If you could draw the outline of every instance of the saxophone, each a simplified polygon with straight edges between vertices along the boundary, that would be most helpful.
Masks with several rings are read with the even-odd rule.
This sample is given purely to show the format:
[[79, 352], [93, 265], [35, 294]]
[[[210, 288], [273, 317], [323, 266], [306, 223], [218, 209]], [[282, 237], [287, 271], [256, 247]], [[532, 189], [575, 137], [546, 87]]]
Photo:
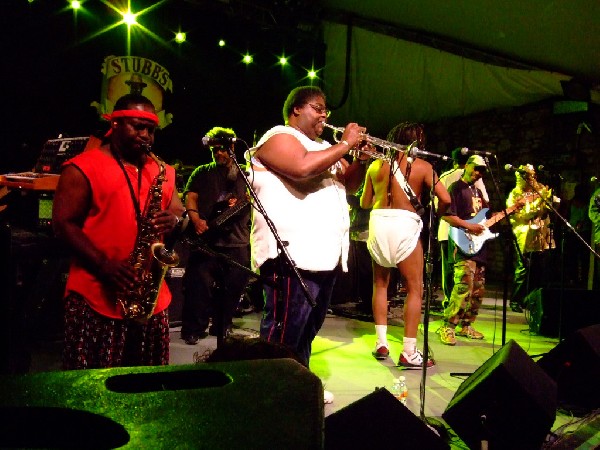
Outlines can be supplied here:
[[143, 323], [151, 317], [156, 306], [160, 287], [169, 268], [175, 266], [179, 263], [179, 257], [174, 251], [166, 249], [165, 245], [161, 242], [161, 236], [154, 231], [151, 221], [154, 215], [162, 209], [162, 185], [165, 180], [165, 163], [151, 152], [150, 147], [146, 147], [146, 153], [159, 165], [159, 172], [150, 187], [143, 215], [140, 220], [135, 246], [128, 260], [136, 273], [136, 280], [133, 286], [123, 291], [117, 292], [117, 300], [124, 318], [136, 320]]

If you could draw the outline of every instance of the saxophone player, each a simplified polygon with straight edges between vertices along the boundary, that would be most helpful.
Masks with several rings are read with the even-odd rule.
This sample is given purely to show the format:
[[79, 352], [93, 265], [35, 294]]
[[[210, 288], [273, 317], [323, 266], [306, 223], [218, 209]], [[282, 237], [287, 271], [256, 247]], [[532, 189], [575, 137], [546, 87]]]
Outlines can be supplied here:
[[[143, 322], [124, 318], [117, 299], [119, 292], [129, 292], [139, 280], [139, 274], [131, 264], [129, 258], [139, 240], [138, 230], [145, 228], [160, 237], [173, 231], [185, 210], [175, 188], [175, 170], [171, 167], [160, 163], [149, 150], [153, 142], [158, 120], [153, 103], [143, 95], [127, 94], [118, 100], [110, 117], [110, 129], [99, 146], [86, 150], [65, 163], [55, 194], [53, 209], [53, 226], [56, 236], [66, 244], [72, 255], [65, 295], [63, 366], [65, 370], [142, 365], [167, 365], [169, 360], [169, 328], [167, 308], [172, 297], [165, 282], [160, 286], [151, 317]], [[145, 217], [146, 201], [160, 174], [162, 180], [160, 203], [154, 212]]]

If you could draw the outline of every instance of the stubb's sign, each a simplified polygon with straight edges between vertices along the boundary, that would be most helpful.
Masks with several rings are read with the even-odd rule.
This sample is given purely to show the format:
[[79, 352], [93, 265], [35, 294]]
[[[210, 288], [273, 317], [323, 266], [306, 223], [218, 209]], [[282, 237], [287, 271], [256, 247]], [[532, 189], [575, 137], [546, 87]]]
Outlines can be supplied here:
[[161, 65], [146, 58], [134, 56], [107, 56], [104, 61], [102, 67], [103, 77], [100, 102], [93, 102], [92, 106], [96, 108], [100, 116], [111, 113], [117, 100], [125, 94], [134, 93], [143, 95], [153, 102], [160, 120], [159, 127], [163, 128], [172, 122], [172, 114], [164, 112], [164, 101], [166, 92], [172, 92], [172, 82], [169, 72]]

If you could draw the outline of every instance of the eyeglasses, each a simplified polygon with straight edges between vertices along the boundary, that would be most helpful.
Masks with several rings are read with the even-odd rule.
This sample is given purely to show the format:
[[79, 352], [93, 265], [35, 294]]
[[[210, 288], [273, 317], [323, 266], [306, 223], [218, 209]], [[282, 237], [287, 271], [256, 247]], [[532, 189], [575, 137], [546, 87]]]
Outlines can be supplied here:
[[328, 117], [330, 116], [331, 112], [329, 109], [323, 106], [319, 105], [311, 104], [309, 103], [308, 105], [312, 108], [319, 114], [325, 114], [327, 118]]
[[218, 152], [228, 152], [228, 148], [222, 145], [214, 145], [216, 146], [211, 146], [210, 149], [213, 153]]

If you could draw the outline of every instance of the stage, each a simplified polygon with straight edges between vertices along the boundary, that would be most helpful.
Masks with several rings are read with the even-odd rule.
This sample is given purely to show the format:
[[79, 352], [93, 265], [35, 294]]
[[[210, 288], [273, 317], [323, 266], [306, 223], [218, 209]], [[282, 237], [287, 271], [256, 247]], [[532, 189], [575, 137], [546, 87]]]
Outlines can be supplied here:
[[[502, 324], [502, 299], [500, 290], [490, 290], [486, 297], [475, 327], [486, 336], [482, 342], [458, 337], [456, 347], [442, 345], [436, 332], [440, 325], [441, 314], [435, 302], [430, 314], [429, 329], [429, 346], [436, 365], [426, 371], [424, 396], [419, 398], [423, 375], [422, 370], [402, 370], [396, 365], [402, 346], [402, 324], [401, 299], [391, 303], [388, 332], [391, 356], [388, 360], [378, 361], [371, 356], [375, 340], [374, 327], [367, 314], [360, 313], [356, 304], [350, 303], [332, 305], [332, 309], [314, 343], [310, 370], [320, 378], [325, 389], [335, 394], [334, 403], [325, 405], [324, 414], [326, 418], [374, 392], [379, 387], [390, 387], [394, 378], [404, 374], [409, 390], [407, 407], [415, 416], [433, 419], [441, 424], [440, 436], [454, 448], [466, 448], [463, 442], [443, 420], [442, 415], [463, 381], [467, 378], [503, 347]], [[588, 414], [582, 417], [572, 416], [568, 411], [558, 410], [551, 431], [551, 441], [543, 448], [573, 448], [574, 439], [585, 448], [593, 448], [599, 427], [595, 416]], [[558, 345], [558, 338], [535, 335], [530, 332], [527, 313], [517, 313], [507, 310], [505, 344], [513, 340], [534, 362]], [[193, 346], [187, 345], [180, 339], [180, 327], [171, 327], [171, 350], [171, 365], [204, 364], [201, 360], [217, 346], [215, 337], [209, 336]], [[37, 372], [59, 370], [59, 342], [38, 342], [32, 350], [30, 372]], [[251, 312], [234, 319], [234, 334], [244, 336], [257, 336], [261, 313]], [[422, 324], [417, 345], [422, 348], [424, 339]], [[394, 436], [394, 429], [387, 429], [384, 433]]]

